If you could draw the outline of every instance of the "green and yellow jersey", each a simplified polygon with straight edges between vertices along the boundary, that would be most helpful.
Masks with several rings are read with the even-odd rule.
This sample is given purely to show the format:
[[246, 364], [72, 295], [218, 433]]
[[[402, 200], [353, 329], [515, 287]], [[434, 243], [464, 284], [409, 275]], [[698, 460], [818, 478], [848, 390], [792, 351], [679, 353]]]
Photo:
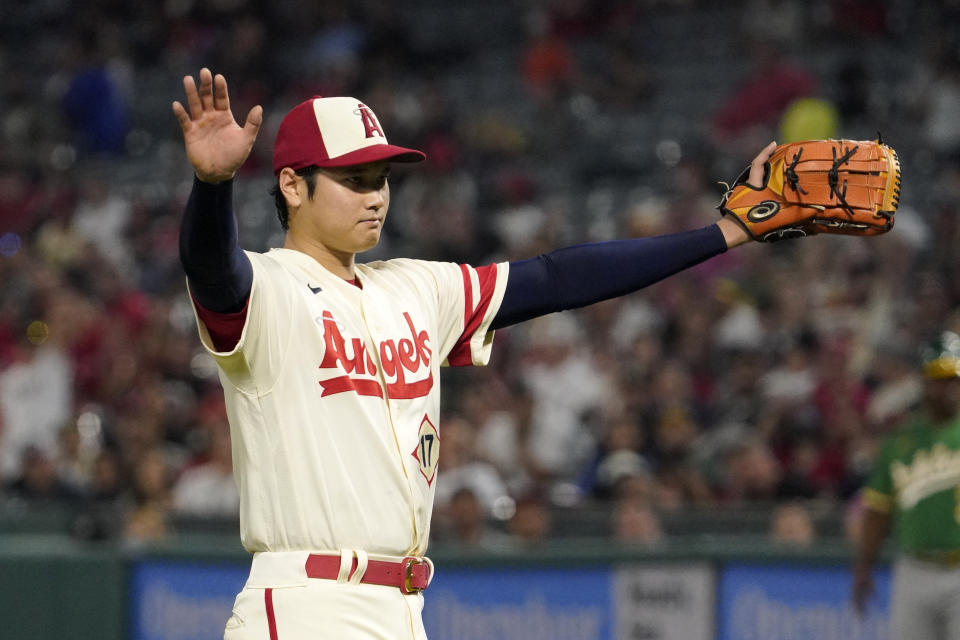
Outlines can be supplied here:
[[940, 428], [933, 428], [927, 419], [920, 417], [909, 426], [887, 438], [876, 461], [864, 493], [865, 502], [872, 509], [892, 515], [896, 545], [902, 551], [919, 554], [960, 550], [960, 417]]

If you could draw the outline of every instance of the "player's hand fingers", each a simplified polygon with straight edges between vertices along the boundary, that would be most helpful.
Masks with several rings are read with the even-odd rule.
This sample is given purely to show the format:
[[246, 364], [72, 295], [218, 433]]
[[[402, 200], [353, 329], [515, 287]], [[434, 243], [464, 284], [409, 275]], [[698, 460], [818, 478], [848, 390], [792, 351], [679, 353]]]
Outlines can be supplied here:
[[178, 101], [174, 101], [172, 105], [173, 112], [181, 127], [184, 133], [187, 132], [191, 124], [191, 120], [182, 104]]
[[200, 87], [199, 94], [203, 110], [212, 110], [214, 107], [213, 92], [213, 78], [209, 69], [205, 67], [200, 72]]
[[261, 127], [263, 119], [263, 110], [260, 105], [256, 105], [251, 109], [247, 115], [245, 123], [243, 128], [246, 133], [255, 139]]
[[752, 160], [747, 182], [752, 186], [758, 188], [762, 188], [765, 183], [765, 170], [766, 164], [776, 148], [777, 144], [775, 141], [772, 141]]
[[183, 78], [183, 83], [190, 116], [193, 120], [199, 118], [202, 114], [202, 106], [195, 81], [193, 77], [188, 75]]
[[230, 111], [230, 105], [229, 96], [226, 79], [222, 74], [216, 74], [214, 77], [214, 88], [213, 86], [214, 100], [216, 109], [223, 111]]

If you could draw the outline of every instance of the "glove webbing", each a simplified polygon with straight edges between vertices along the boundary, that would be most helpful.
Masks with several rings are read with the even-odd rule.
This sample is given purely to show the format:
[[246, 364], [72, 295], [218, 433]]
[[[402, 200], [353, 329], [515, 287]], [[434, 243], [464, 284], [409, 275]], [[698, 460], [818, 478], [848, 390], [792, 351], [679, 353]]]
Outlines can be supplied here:
[[845, 196], [847, 189], [847, 182], [844, 181], [842, 189], [838, 189], [839, 177], [839, 167], [848, 162], [855, 152], [859, 145], [854, 145], [838, 158], [836, 152], [836, 148], [831, 149], [833, 157], [833, 166], [828, 172], [828, 181], [831, 195], [835, 195], [842, 206], [851, 216], [854, 216], [854, 211], [845, 200]]

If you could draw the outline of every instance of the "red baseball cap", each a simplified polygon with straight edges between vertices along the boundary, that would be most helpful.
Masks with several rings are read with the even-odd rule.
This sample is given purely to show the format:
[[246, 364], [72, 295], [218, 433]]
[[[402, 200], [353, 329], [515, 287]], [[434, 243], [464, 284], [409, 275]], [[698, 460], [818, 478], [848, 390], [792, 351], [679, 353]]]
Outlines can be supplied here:
[[384, 132], [372, 110], [357, 99], [349, 97], [325, 97], [315, 96], [295, 106], [285, 117], [280, 124], [274, 147], [273, 162], [274, 175], [278, 175], [285, 166], [295, 170], [310, 166], [331, 167], [349, 166], [384, 160], [399, 162], [420, 162], [427, 156], [420, 151], [388, 144]]

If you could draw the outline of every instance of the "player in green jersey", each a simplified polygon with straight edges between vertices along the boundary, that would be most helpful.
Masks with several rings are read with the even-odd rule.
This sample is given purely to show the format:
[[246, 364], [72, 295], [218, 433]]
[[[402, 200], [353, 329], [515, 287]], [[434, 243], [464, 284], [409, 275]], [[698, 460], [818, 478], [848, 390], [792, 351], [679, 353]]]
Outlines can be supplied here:
[[872, 568], [888, 532], [893, 531], [896, 552], [891, 599], [891, 638], [895, 640], [933, 640], [960, 639], [960, 334], [944, 332], [923, 351], [924, 392], [922, 405], [906, 427], [889, 436], [884, 443], [864, 491], [865, 515], [854, 567], [852, 596], [856, 607], [862, 611], [873, 589]]

